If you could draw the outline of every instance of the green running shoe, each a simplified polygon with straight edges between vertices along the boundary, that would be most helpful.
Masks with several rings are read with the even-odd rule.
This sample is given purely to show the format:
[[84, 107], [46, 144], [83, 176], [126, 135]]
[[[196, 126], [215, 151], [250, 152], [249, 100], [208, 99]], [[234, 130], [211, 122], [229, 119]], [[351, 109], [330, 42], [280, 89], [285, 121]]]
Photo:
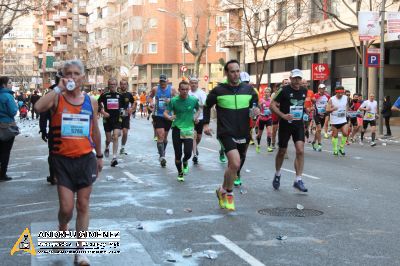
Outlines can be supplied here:
[[225, 209], [226, 197], [226, 193], [222, 193], [218, 187], [216, 190], [216, 194], [218, 199], [219, 205], [221, 209]]
[[273, 148], [270, 146], [268, 146], [267, 149], [268, 152], [273, 152]]
[[260, 153], [260, 145], [256, 145], [256, 152], [259, 153]]
[[187, 165], [183, 164], [183, 174], [186, 175], [187, 175], [189, 171], [189, 167], [188, 163], [185, 164]]
[[234, 182], [234, 186], [241, 186], [242, 184], [240, 176], [237, 176], [237, 177]]
[[177, 179], [178, 182], [184, 182], [184, 174], [183, 173], [179, 173]]
[[221, 163], [226, 163], [226, 161], [227, 161], [224, 153], [222, 152], [220, 152], [220, 154], [219, 159]]

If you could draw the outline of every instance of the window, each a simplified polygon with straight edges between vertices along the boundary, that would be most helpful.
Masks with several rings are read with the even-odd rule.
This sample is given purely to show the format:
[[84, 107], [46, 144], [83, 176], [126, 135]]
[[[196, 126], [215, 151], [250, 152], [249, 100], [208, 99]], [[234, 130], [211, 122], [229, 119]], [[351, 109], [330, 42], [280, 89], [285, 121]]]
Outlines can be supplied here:
[[129, 25], [128, 21], [124, 21], [126, 22], [123, 22], [122, 27], [122, 31], [123, 33], [127, 33], [129, 28], [128, 27], [128, 23]]
[[329, 14], [326, 13], [338, 14], [337, 5], [337, 0], [324, 0], [323, 2], [321, 1], [322, 2], [311, 1], [311, 22], [317, 22], [323, 20], [329, 19]]
[[123, 55], [128, 55], [129, 53], [128, 48], [128, 44], [127, 44], [123, 46]]
[[168, 77], [166, 78], [171, 78], [172, 76], [172, 64], [155, 64], [153, 65], [152, 66], [152, 79], [158, 79], [161, 74], [164, 74]]
[[101, 9], [101, 14], [102, 18], [106, 18], [108, 15], [108, 7], [105, 7]]
[[312, 58], [311, 54], [307, 55], [302, 55], [299, 57], [300, 67], [300, 68], [304, 70], [309, 69], [311, 69], [312, 63]]
[[259, 13], [255, 13], [254, 16], [254, 35], [257, 37], [255, 38], [259, 38], [257, 36], [259, 35], [260, 31], [260, 18]]
[[147, 66], [145, 65], [143, 66], [138, 66], [138, 78], [139, 80], [143, 80], [147, 79]]
[[134, 30], [138, 30], [142, 29], [143, 25], [143, 18], [140, 16], [135, 16], [131, 18], [131, 23], [133, 31]]
[[133, 41], [129, 43], [129, 54], [141, 54], [143, 51], [143, 46], [141, 42], [142, 41]]
[[150, 18], [149, 21], [149, 27], [152, 28], [157, 28], [158, 22], [157, 18]]
[[348, 49], [346, 49], [338, 50], [334, 51], [334, 61], [336, 66], [341, 66], [352, 65], [356, 64], [356, 53], [353, 47]]
[[323, 53], [318, 53], [318, 63], [323, 64], [323, 63], [327, 64], [328, 62], [328, 53], [326, 52], [321, 52]]
[[192, 17], [188, 16], [189, 17], [185, 17], [185, 22], [187, 28], [192, 27]]
[[291, 71], [294, 67], [294, 59], [293, 57], [289, 57], [287, 58], [277, 59], [272, 61], [272, 73], [276, 73], [283, 72]]
[[277, 9], [278, 17], [278, 30], [283, 30], [287, 25], [287, 12], [286, 1], [283, 1], [277, 4], [278, 11]]
[[302, 16], [301, 12], [302, 11], [301, 9], [301, 5], [302, 1], [300, 0], [296, 0], [295, 2], [296, 14], [296, 18], [301, 18], [301, 14]]
[[151, 54], [156, 54], [157, 52], [157, 43], [155, 42], [151, 42], [150, 44], [149, 42], [148, 49], [148, 53]]
[[100, 7], [97, 7], [97, 11], [96, 9], [97, 13], [96, 11], [97, 15], [97, 18], [100, 19], [102, 18], [102, 11]]
[[267, 26], [267, 28], [270, 22], [270, 9], [267, 9], [264, 11], [265, 15], [265, 22]]
[[227, 16], [223, 15], [217, 15], [216, 18], [216, 26], [221, 27], [226, 26], [227, 24]]
[[222, 47], [223, 43], [221, 42], [223, 41], [217, 40], [216, 45], [216, 52], [226, 52], [227, 49]]

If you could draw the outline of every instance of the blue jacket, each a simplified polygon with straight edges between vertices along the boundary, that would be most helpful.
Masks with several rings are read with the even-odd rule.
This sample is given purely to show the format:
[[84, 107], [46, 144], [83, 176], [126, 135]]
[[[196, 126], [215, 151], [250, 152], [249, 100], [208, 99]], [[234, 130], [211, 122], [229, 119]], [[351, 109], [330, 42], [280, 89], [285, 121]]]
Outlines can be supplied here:
[[0, 122], [7, 123], [13, 122], [15, 121], [14, 117], [16, 114], [18, 109], [13, 96], [13, 92], [10, 90], [6, 88], [0, 88]]

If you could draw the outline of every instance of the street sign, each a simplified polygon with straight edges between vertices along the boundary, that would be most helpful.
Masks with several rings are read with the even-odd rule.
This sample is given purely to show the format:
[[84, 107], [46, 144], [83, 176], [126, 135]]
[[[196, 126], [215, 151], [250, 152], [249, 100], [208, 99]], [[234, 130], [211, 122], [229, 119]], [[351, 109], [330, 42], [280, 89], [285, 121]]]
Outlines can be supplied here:
[[315, 63], [313, 64], [312, 65], [312, 79], [315, 80], [327, 80], [329, 76], [330, 72], [328, 64], [321, 64]]
[[380, 54], [378, 53], [368, 53], [367, 56], [367, 67], [372, 67], [379, 68], [380, 66]]
[[187, 66], [183, 65], [180, 67], [180, 69], [182, 72], [186, 72], [187, 70]]
[[204, 81], [207, 82], [209, 78], [209, 76], [207, 75], [204, 76]]

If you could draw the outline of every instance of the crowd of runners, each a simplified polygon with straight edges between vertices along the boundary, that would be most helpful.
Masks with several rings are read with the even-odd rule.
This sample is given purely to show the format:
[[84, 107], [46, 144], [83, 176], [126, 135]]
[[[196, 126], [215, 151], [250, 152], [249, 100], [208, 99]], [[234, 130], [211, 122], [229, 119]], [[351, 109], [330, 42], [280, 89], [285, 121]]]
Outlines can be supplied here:
[[[172, 144], [174, 151], [178, 182], [184, 182], [189, 172], [189, 159], [195, 164], [201, 163], [198, 149], [203, 133], [209, 136], [215, 135], [220, 144], [219, 160], [223, 163], [227, 162], [220, 187], [215, 190], [220, 208], [235, 211], [234, 186], [242, 186], [241, 172], [249, 145], [255, 145], [255, 152], [260, 153], [263, 141], [263, 132], [266, 131], [266, 152], [272, 152], [277, 149], [275, 161], [275, 174], [271, 178], [273, 189], [280, 189], [282, 163], [287, 156], [288, 142], [292, 139], [295, 147], [294, 162], [295, 173], [293, 187], [303, 193], [308, 191], [302, 179], [304, 163], [304, 145], [308, 142], [317, 153], [322, 151], [322, 138], [331, 138], [333, 156], [346, 156], [345, 146], [357, 142], [362, 145], [365, 140], [364, 136], [369, 127], [371, 136], [370, 146], [376, 146], [376, 120], [379, 116], [377, 104], [372, 93], [364, 102], [359, 94], [351, 95], [343, 86], [336, 86], [333, 95], [328, 95], [325, 84], [319, 84], [317, 94], [308, 88], [300, 69], [291, 70], [289, 79], [285, 79], [278, 87], [261, 91], [254, 88], [247, 73], [240, 71], [239, 62], [235, 60], [228, 61], [224, 67], [226, 78], [208, 93], [199, 87], [198, 77], [190, 77], [181, 81], [177, 88], [173, 88], [165, 74], [160, 75], [159, 84], [146, 93], [142, 92], [139, 96], [128, 91], [129, 83], [125, 80], [109, 79], [107, 90], [101, 93], [86, 93], [82, 89], [85, 74], [83, 65], [78, 59], [66, 62], [61, 72], [58, 73], [56, 82], [47, 93], [35, 102], [35, 111], [41, 114], [40, 125], [43, 140], [48, 141], [50, 175], [47, 180], [53, 184], [57, 184], [60, 206], [58, 217], [60, 231], [68, 230], [68, 224], [72, 217], [74, 204], [77, 210], [76, 231], [84, 231], [88, 229], [89, 217], [89, 200], [92, 186], [103, 166], [103, 158], [112, 156], [111, 167], [118, 166], [118, 157], [128, 155], [126, 146], [132, 116], [140, 116], [150, 120], [154, 130], [155, 149], [158, 153], [160, 167], [167, 167], [166, 153], [169, 132], [172, 131]], [[89, 264], [88, 258], [82, 254], [76, 254], [76, 261], [82, 265]], [[104, 148], [102, 143], [98, 119], [102, 119], [105, 136]], [[213, 112], [216, 114], [216, 133], [210, 125]], [[396, 111], [400, 110], [400, 97], [391, 109]]]

